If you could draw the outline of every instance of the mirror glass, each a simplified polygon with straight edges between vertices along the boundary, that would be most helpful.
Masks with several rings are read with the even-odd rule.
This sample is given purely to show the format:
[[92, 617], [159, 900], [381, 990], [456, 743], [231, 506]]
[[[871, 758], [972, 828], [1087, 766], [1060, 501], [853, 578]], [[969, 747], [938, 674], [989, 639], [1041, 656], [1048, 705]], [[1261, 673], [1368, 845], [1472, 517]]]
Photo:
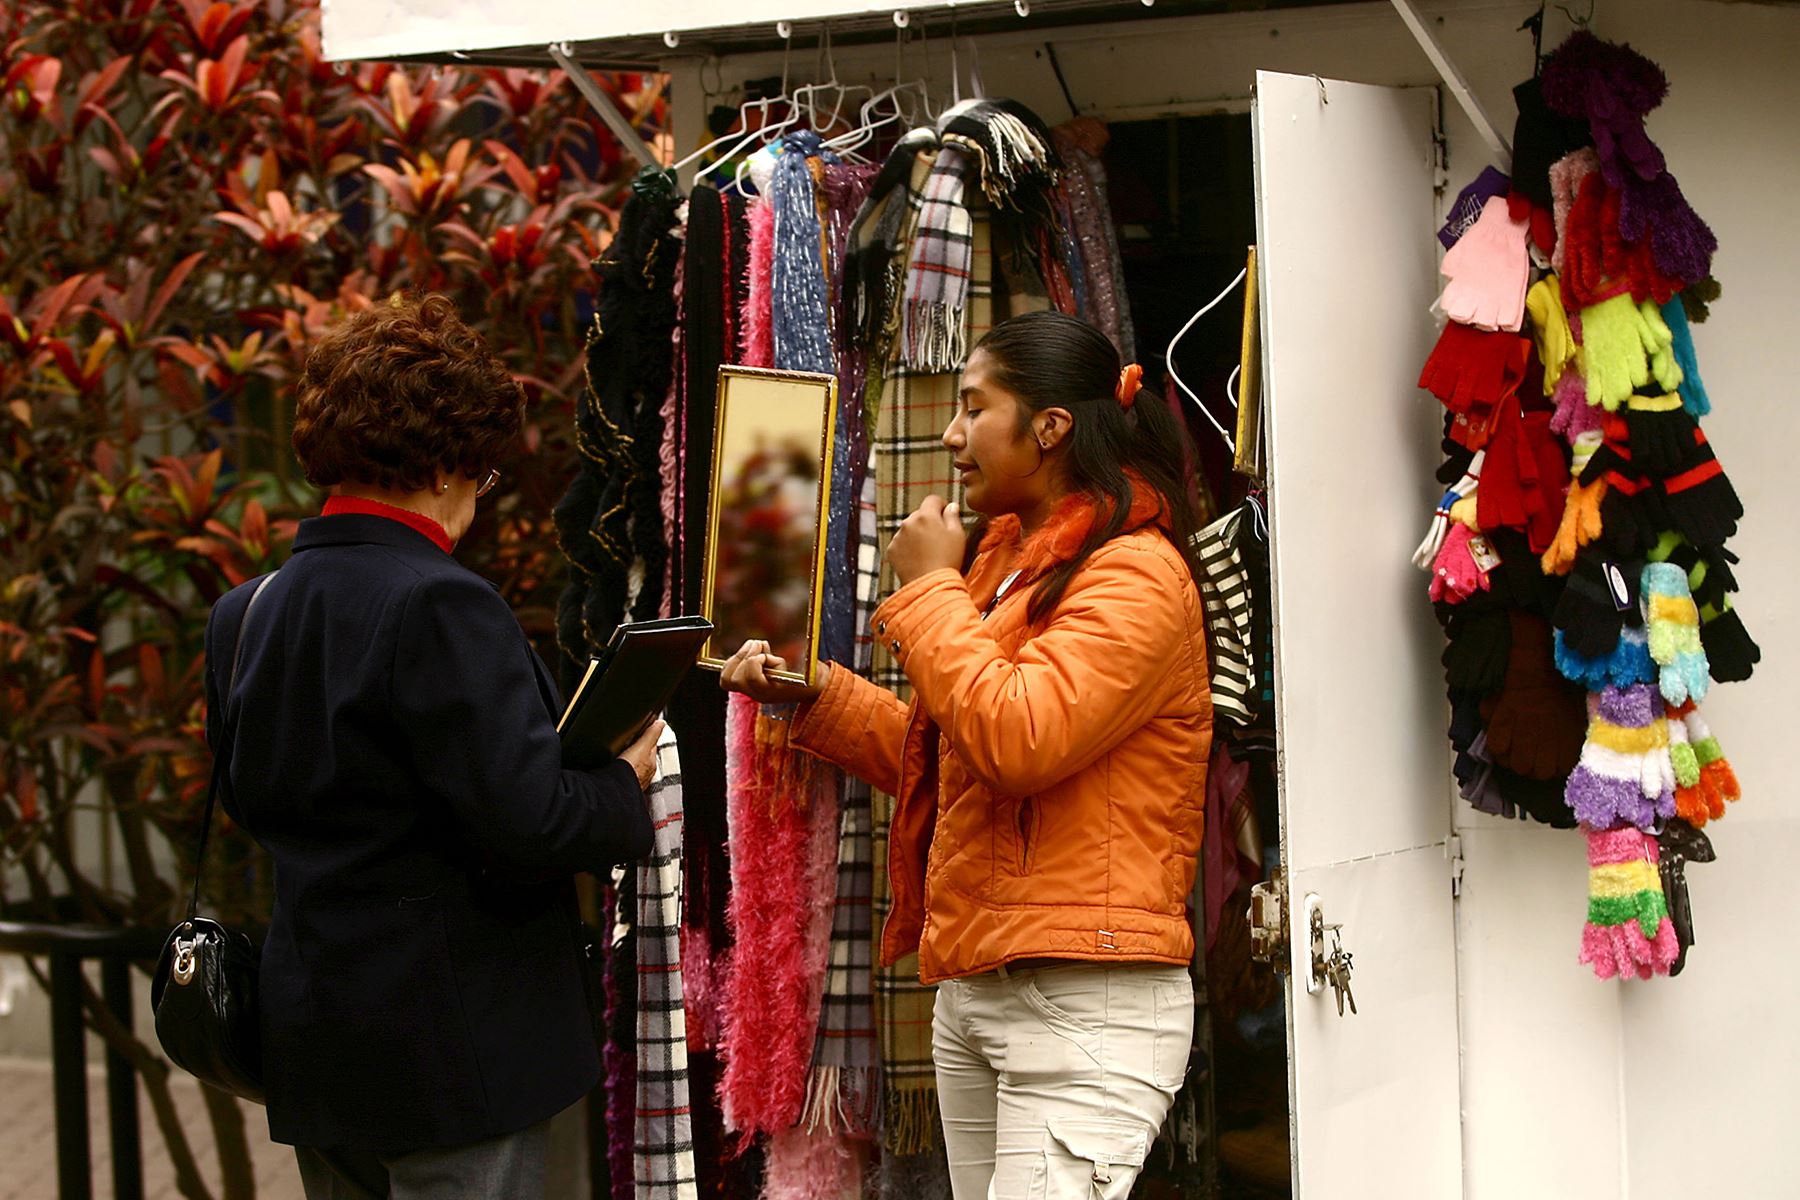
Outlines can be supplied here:
[[836, 381], [831, 375], [727, 366], [720, 371], [702, 613], [716, 626], [701, 663], [716, 668], [747, 639], [765, 639], [790, 668], [777, 677], [810, 682], [816, 665], [816, 642], [825, 548], [826, 502], [829, 492]]

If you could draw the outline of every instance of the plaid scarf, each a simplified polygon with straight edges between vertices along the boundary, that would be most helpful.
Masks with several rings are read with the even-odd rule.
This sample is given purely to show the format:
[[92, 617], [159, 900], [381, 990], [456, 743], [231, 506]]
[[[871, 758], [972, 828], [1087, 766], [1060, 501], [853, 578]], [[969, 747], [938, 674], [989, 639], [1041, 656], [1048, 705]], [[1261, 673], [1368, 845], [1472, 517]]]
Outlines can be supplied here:
[[975, 156], [962, 144], [947, 141], [939, 150], [924, 190], [923, 201], [912, 243], [904, 286], [904, 361], [915, 370], [941, 373], [959, 371], [969, 346], [968, 306], [973, 256], [972, 219], [964, 200], [966, 184], [977, 168]]
[[[951, 373], [915, 373], [898, 352], [886, 364], [872, 447], [876, 482], [875, 541], [884, 544], [927, 493], [961, 498], [941, 436], [957, 406], [958, 375]], [[884, 1143], [894, 1153], [915, 1154], [937, 1145], [940, 1137], [932, 1055], [931, 1023], [935, 989], [919, 983], [917, 955], [908, 955], [892, 967], [875, 969], [876, 1006], [884, 1075]], [[987, 211], [971, 213], [969, 323], [972, 336], [983, 335], [992, 323], [992, 264]], [[877, 791], [872, 797], [874, 821], [874, 929], [878, 931], [892, 905], [887, 870], [887, 834], [894, 811], [893, 798]], [[875, 644], [870, 678], [904, 698], [911, 692], [906, 678], [884, 646]], [[876, 594], [886, 596], [898, 587], [890, 567], [881, 565]]]
[[698, 1200], [692, 1128], [680, 949], [682, 877], [683, 789], [674, 729], [665, 729], [657, 747], [657, 776], [645, 795], [655, 832], [651, 858], [637, 867], [637, 973], [638, 977], [635, 1151], [636, 1200]]

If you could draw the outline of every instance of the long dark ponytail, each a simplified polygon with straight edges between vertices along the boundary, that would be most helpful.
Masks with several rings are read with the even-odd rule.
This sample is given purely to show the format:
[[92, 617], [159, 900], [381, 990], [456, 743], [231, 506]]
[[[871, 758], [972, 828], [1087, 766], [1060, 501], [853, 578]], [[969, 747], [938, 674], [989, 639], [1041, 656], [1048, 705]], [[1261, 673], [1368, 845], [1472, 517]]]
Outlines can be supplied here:
[[1047, 311], [1019, 315], [994, 326], [975, 347], [987, 354], [995, 381], [1022, 400], [1021, 432], [1027, 427], [1032, 414], [1054, 407], [1066, 408], [1073, 416], [1066, 455], [1069, 486], [1095, 499], [1101, 514], [1073, 558], [1050, 571], [1031, 599], [1029, 615], [1033, 622], [1042, 620], [1060, 601], [1070, 580], [1094, 551], [1123, 530], [1133, 505], [1134, 487], [1128, 468], [1158, 493], [1170, 514], [1170, 529], [1176, 549], [1198, 580], [1191, 539], [1199, 524], [1186, 479], [1186, 432], [1157, 396], [1142, 391], [1127, 409], [1115, 397], [1122, 365], [1117, 349], [1101, 331], [1070, 315]]

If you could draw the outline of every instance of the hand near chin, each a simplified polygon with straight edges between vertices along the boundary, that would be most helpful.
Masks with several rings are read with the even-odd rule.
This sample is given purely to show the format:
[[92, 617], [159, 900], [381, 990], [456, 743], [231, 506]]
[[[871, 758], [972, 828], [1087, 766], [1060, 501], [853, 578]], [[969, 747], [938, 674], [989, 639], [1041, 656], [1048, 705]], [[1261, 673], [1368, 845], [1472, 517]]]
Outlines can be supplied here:
[[888, 546], [885, 557], [902, 585], [933, 571], [946, 568], [960, 570], [964, 560], [967, 536], [961, 523], [959, 506], [934, 494], [926, 497], [915, 511], [905, 519]]

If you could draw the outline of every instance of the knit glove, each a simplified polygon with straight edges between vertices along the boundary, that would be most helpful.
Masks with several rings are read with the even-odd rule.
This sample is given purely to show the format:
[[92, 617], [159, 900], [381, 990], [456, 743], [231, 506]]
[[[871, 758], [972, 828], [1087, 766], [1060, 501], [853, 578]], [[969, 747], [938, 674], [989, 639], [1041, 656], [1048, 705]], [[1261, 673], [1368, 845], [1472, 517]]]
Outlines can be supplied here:
[[1533, 557], [1546, 551], [1554, 540], [1564, 504], [1563, 491], [1569, 476], [1563, 449], [1549, 429], [1550, 414], [1542, 411], [1520, 413], [1517, 406], [1508, 403], [1498, 415], [1482, 470], [1482, 485], [1477, 498], [1478, 523], [1485, 532], [1514, 527], [1526, 531]]
[[1515, 395], [1525, 377], [1530, 351], [1529, 341], [1512, 333], [1479, 331], [1453, 321], [1447, 324], [1422, 371], [1418, 385], [1431, 391], [1457, 418], [1448, 436], [1464, 447], [1480, 450], [1488, 441], [1497, 407]]
[[1591, 456], [1577, 478], [1584, 485], [1603, 478], [1608, 487], [1600, 502], [1601, 546], [1617, 558], [1640, 558], [1670, 523], [1658, 490], [1636, 465], [1629, 442], [1628, 427], [1622, 415], [1607, 413], [1602, 416], [1604, 442]]
[[1673, 526], [1700, 548], [1720, 546], [1735, 533], [1738, 519], [1744, 514], [1742, 503], [1717, 460], [1703, 431], [1696, 426], [1692, 433], [1692, 443], [1677, 472], [1663, 481], [1664, 504]]
[[1466, 607], [1460, 610], [1452, 609], [1445, 626], [1449, 639], [1441, 658], [1444, 667], [1447, 686], [1453, 690], [1486, 694], [1499, 688], [1503, 683], [1508, 662], [1510, 630], [1505, 611], [1497, 607], [1475, 609]]
[[1721, 683], [1747, 680], [1751, 677], [1755, 664], [1760, 661], [1760, 648], [1749, 636], [1729, 597], [1722, 597], [1717, 604], [1702, 604], [1699, 608], [1701, 623], [1701, 640], [1706, 653], [1712, 678]]
[[1687, 813], [1693, 802], [1683, 793], [1697, 790], [1700, 778], [1700, 768], [1692, 745], [1688, 737], [1684, 716], [1684, 707], [1665, 703], [1665, 717], [1668, 733], [1671, 764], [1676, 784], [1677, 813], [1684, 819], [1691, 820]]
[[1553, 625], [1564, 632], [1566, 644], [1576, 653], [1588, 658], [1608, 657], [1617, 649], [1621, 628], [1641, 625], [1637, 594], [1640, 571], [1634, 565], [1610, 562], [1595, 545], [1579, 551], [1553, 614]]
[[1476, 538], [1465, 525], [1456, 522], [1449, 529], [1433, 564], [1429, 593], [1431, 600], [1454, 604], [1459, 603], [1478, 591], [1486, 591], [1490, 586], [1487, 570], [1477, 561], [1471, 544]]
[[1607, 688], [1590, 696], [1590, 718], [1585, 742], [1565, 788], [1565, 800], [1580, 823], [1595, 828], [1608, 828], [1624, 822], [1649, 830], [1658, 819], [1675, 815], [1674, 781], [1663, 702], [1653, 686], [1639, 684], [1621, 688]]
[[1687, 800], [1688, 810], [1680, 815], [1697, 826], [1704, 825], [1705, 820], [1723, 817], [1726, 805], [1741, 798], [1741, 789], [1735, 773], [1696, 706], [1691, 701], [1674, 708], [1684, 726], [1685, 737], [1692, 750], [1698, 777]]
[[1581, 754], [1586, 717], [1583, 693], [1565, 682], [1554, 665], [1550, 625], [1538, 616], [1516, 609], [1509, 612], [1511, 639], [1504, 681], [1499, 692], [1483, 701], [1482, 714], [1486, 721], [1488, 754], [1494, 763], [1533, 779], [1562, 779], [1576, 766]]
[[1592, 692], [1644, 683], [1656, 683], [1659, 668], [1649, 654], [1647, 630], [1627, 627], [1621, 630], [1616, 646], [1610, 654], [1594, 657], [1581, 655], [1569, 647], [1563, 630], [1555, 631], [1554, 656], [1558, 670], [1566, 678]]
[[1556, 275], [1546, 275], [1531, 286], [1526, 294], [1525, 307], [1530, 317], [1531, 331], [1543, 369], [1546, 394], [1552, 394], [1563, 374], [1565, 366], [1574, 359], [1578, 350], [1563, 303], [1560, 284]]
[[1579, 961], [1591, 965], [1599, 979], [1635, 976], [1646, 980], [1656, 973], [1667, 974], [1679, 953], [1678, 941], [1669, 916], [1658, 867], [1659, 849], [1655, 838], [1635, 828], [1586, 829], [1590, 887], [1587, 919], [1582, 934]]
[[1680, 298], [1676, 297], [1661, 305], [1660, 312], [1671, 333], [1672, 338], [1671, 349], [1683, 375], [1679, 391], [1684, 407], [1690, 416], [1697, 418], [1708, 415], [1711, 410], [1710, 401], [1700, 375], [1687, 314]]
[[1699, 614], [1690, 593], [1687, 577], [1680, 567], [1670, 562], [1649, 562], [1643, 569], [1640, 594], [1648, 632], [1648, 646], [1652, 659], [1660, 666], [1659, 686], [1665, 699], [1672, 704], [1704, 699], [1708, 686], [1708, 666], [1701, 640]]
[[1518, 331], [1522, 322], [1531, 261], [1526, 247], [1528, 225], [1512, 220], [1506, 199], [1497, 196], [1486, 201], [1479, 219], [1445, 254], [1440, 270], [1448, 282], [1436, 304], [1451, 319], [1479, 329]]
[[1617, 199], [1598, 173], [1583, 178], [1576, 199], [1568, 211], [1562, 235], [1563, 266], [1558, 271], [1566, 301], [1583, 309], [1630, 290], [1630, 250], [1617, 233]]
[[1680, 395], [1672, 392], [1662, 395], [1634, 394], [1627, 399], [1624, 411], [1632, 460], [1645, 474], [1659, 478], [1675, 473], [1692, 448], [1694, 423], [1685, 411]]
[[1677, 282], [1675, 287], [1700, 281], [1710, 275], [1712, 259], [1718, 245], [1717, 236], [1686, 199], [1674, 175], [1664, 171], [1650, 177], [1620, 179], [1618, 232], [1625, 241], [1644, 246], [1659, 273]]
[[1428, 530], [1412, 557], [1413, 564], [1423, 570], [1435, 572], [1435, 564], [1450, 529], [1450, 524], [1459, 511], [1470, 518], [1463, 524], [1472, 526], [1470, 533], [1477, 532], [1480, 527], [1475, 523], [1473, 499], [1478, 490], [1480, 473], [1486, 452], [1478, 452], [1470, 462], [1467, 471], [1448, 487], [1435, 508]]

